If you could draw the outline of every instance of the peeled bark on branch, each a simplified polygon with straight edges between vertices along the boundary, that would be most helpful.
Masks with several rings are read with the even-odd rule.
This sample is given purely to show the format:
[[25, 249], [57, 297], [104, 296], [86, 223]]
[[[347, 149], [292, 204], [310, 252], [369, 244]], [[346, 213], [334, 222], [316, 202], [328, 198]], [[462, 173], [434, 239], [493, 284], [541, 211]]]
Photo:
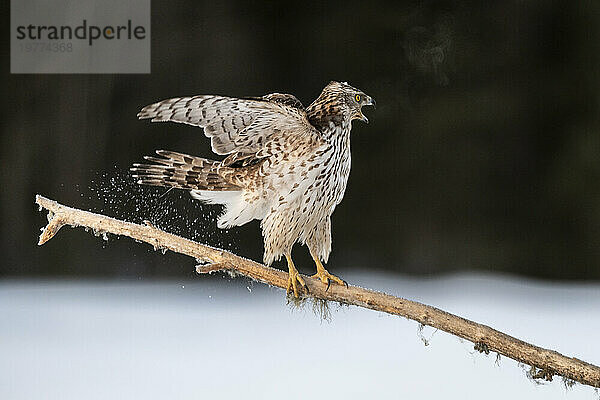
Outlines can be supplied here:
[[[487, 353], [495, 352], [532, 367], [532, 377], [549, 380], [556, 375], [587, 385], [600, 388], [600, 368], [578, 359], [565, 356], [555, 351], [546, 349], [527, 343], [489, 327], [417, 302], [354, 286], [345, 287], [333, 285], [328, 289], [318, 280], [303, 275], [311, 297], [353, 305], [405, 317], [431, 327], [436, 328], [474, 343], [476, 350]], [[65, 206], [37, 194], [35, 203], [49, 211], [48, 218], [49, 222], [40, 236], [38, 245], [42, 245], [49, 240], [65, 225], [90, 228], [97, 233], [107, 233], [124, 236], [148, 243], [156, 249], [166, 249], [192, 257], [208, 264], [198, 266], [196, 270], [200, 273], [229, 270], [267, 284], [285, 289], [287, 285], [288, 273], [266, 266], [224, 250], [205, 245], [165, 232], [147, 223], [140, 225]]]

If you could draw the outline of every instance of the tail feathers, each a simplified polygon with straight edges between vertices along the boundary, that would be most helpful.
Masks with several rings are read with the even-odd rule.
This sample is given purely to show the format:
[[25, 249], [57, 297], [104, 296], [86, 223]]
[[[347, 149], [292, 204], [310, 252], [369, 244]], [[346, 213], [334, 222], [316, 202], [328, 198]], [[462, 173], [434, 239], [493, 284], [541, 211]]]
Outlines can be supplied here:
[[219, 170], [226, 169], [228, 167], [221, 167], [220, 162], [176, 152], [161, 150], [155, 152], [161, 157], [147, 156], [143, 157], [152, 163], [146, 164], [134, 164], [130, 170], [133, 172], [133, 177], [136, 178], [139, 184], [156, 186], [171, 187], [189, 190], [204, 191], [239, 191], [243, 189], [227, 181], [219, 174]]
[[243, 188], [227, 181], [222, 174], [232, 174], [235, 170], [229, 167], [223, 167], [220, 162], [170, 151], [159, 150], [155, 152], [161, 157], [148, 156], [144, 157], [150, 164], [135, 164], [131, 170], [139, 184], [177, 188], [189, 190], [193, 198], [211, 204], [221, 204], [225, 206], [222, 214], [218, 219], [217, 226], [222, 229], [226, 229], [244, 224], [254, 219], [262, 219], [265, 213], [264, 206], [246, 202], [243, 197]]

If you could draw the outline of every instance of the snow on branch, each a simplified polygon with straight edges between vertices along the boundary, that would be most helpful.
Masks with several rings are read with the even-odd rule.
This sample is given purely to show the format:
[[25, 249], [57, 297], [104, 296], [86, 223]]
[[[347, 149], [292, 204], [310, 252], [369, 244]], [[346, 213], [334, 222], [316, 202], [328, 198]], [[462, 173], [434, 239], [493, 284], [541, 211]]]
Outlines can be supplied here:
[[[303, 276], [313, 298], [338, 302], [405, 317], [424, 325], [433, 327], [474, 343], [474, 348], [483, 353], [494, 352], [530, 366], [535, 379], [551, 380], [557, 374], [565, 379], [600, 388], [600, 368], [578, 359], [565, 356], [555, 351], [539, 347], [525, 342], [489, 327], [423, 304], [383, 293], [354, 286], [345, 287], [333, 284], [329, 289], [318, 280]], [[236, 255], [230, 252], [195, 242], [161, 230], [146, 222], [142, 225], [136, 224], [65, 206], [37, 194], [36, 202], [40, 207], [49, 210], [48, 223], [39, 238], [39, 245], [46, 243], [65, 225], [88, 228], [99, 234], [109, 233], [114, 235], [127, 236], [136, 240], [148, 243], [156, 249], [166, 249], [192, 257], [204, 264], [197, 267], [198, 273], [207, 273], [217, 271], [231, 271], [270, 285], [285, 289], [287, 285], [287, 273]]]

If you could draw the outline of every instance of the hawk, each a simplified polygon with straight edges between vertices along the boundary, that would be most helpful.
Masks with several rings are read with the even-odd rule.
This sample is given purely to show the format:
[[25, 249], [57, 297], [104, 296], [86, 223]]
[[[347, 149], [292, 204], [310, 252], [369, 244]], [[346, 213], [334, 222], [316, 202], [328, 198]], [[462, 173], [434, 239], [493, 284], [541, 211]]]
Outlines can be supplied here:
[[260, 220], [264, 242], [264, 261], [268, 266], [285, 255], [289, 271], [287, 292], [299, 297], [299, 290], [309, 291], [291, 259], [292, 246], [297, 242], [306, 244], [316, 264], [317, 273], [311, 277], [321, 280], [329, 288], [330, 283], [345, 284], [343, 280], [331, 274], [324, 268], [331, 251], [331, 215], [344, 196], [351, 165], [350, 134], [353, 119], [369, 123], [361, 110], [364, 105], [375, 105], [375, 100], [347, 83], [331, 81], [322, 91], [318, 98], [306, 108], [294, 95], [275, 93], [256, 98], [235, 98], [211, 95], [172, 98], [144, 107], [137, 116], [141, 119], [178, 122], [202, 127], [214, 153], [225, 157], [220, 162], [172, 151], [158, 150], [157, 155], [143, 157], [150, 163], [134, 164], [131, 169], [139, 184], [177, 188], [189, 190], [194, 198], [207, 203], [224, 205], [224, 210], [218, 219], [217, 226], [222, 229], [243, 225], [255, 219]]

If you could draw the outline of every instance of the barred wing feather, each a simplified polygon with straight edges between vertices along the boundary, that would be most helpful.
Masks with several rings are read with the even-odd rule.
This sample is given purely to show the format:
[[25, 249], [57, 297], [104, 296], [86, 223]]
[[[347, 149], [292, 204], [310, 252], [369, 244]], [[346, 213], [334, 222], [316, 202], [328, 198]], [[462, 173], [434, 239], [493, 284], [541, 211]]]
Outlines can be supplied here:
[[265, 98], [247, 99], [208, 95], [189, 97], [172, 98], [144, 107], [137, 116], [141, 119], [149, 119], [153, 121], [169, 121], [187, 124], [204, 128], [205, 135], [211, 139], [211, 145], [213, 152], [219, 155], [228, 155], [234, 153], [238, 153], [260, 157], [268, 156], [269, 151], [265, 151], [267, 143], [274, 140], [279, 141], [287, 136], [319, 139], [319, 132], [310, 124], [303, 107], [266, 99], [269, 95]]

